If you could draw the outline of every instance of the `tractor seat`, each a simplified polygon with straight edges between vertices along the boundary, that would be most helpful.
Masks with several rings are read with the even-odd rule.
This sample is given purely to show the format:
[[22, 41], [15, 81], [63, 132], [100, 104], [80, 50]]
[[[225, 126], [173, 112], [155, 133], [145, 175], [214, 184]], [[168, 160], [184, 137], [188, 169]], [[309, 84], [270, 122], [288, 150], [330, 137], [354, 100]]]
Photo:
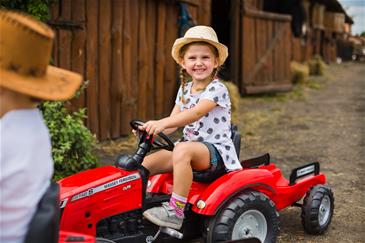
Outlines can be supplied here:
[[[209, 170], [199, 171], [193, 171], [193, 180], [197, 182], [202, 182], [209, 183], [215, 180], [221, 176], [226, 173], [222, 167], [222, 173], [215, 173]], [[241, 141], [240, 140], [241, 138], [237, 125], [232, 124], [231, 127], [231, 138], [235, 147], [236, 152], [239, 159], [240, 151], [240, 145]]]
[[267, 153], [260, 156], [245, 160], [241, 161], [241, 164], [243, 168], [258, 168], [259, 166], [268, 165], [270, 164], [270, 155], [271, 154]]
[[231, 127], [231, 138], [235, 147], [235, 148], [237, 155], [238, 159], [240, 156], [240, 152], [241, 136], [239, 130], [238, 131], [238, 126], [234, 124], [232, 124]]

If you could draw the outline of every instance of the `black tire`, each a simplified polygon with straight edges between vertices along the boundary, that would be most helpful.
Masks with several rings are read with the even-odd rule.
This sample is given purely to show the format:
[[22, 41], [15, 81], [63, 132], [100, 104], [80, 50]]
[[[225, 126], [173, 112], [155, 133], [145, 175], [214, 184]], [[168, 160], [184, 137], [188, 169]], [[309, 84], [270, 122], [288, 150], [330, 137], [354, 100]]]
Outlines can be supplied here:
[[[279, 220], [275, 205], [267, 196], [259, 192], [253, 191], [247, 191], [235, 197], [227, 203], [209, 223], [206, 236], [206, 242], [211, 243], [228, 241], [255, 237], [266, 243], [275, 242], [279, 231]], [[252, 229], [254, 224], [257, 229]]]
[[301, 217], [303, 226], [307, 233], [316, 235], [324, 233], [330, 225], [333, 213], [334, 207], [334, 198], [333, 193], [329, 187], [324, 185], [316, 185], [309, 190], [306, 195], [303, 202]]

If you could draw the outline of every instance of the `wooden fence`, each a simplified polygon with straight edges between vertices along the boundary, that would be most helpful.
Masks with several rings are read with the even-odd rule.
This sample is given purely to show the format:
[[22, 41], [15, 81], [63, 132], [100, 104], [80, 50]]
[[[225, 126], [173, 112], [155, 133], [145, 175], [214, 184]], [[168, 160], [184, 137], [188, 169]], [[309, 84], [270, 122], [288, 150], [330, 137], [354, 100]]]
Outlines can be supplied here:
[[74, 107], [86, 107], [88, 115], [86, 123], [93, 133], [101, 140], [119, 137], [130, 133], [129, 120], [137, 118], [144, 120], [158, 118], [169, 113], [173, 105], [178, 85], [177, 78], [177, 66], [171, 57], [171, 48], [173, 43], [178, 36], [178, 1], [188, 4], [190, 12], [199, 24], [210, 24], [210, 0], [187, 0], [181, 1], [149, 0], [60, 0], [51, 7], [52, 19], [48, 22], [56, 30], [56, 38], [53, 55], [54, 64], [61, 67], [76, 71], [84, 75], [84, 79], [89, 81], [86, 91], [77, 99], [72, 102]]
[[292, 42], [292, 55], [291, 60], [299, 62], [304, 62], [308, 61], [312, 59], [313, 53], [313, 46], [312, 41], [311, 34], [308, 34], [308, 35], [304, 40], [303, 37], [294, 37], [293, 35]]
[[274, 91], [283, 91], [291, 88], [290, 73], [291, 45], [291, 33], [290, 24], [291, 18], [289, 15], [275, 14], [248, 8], [242, 0], [232, 2], [232, 9], [232, 30], [233, 35], [231, 39], [232, 77], [237, 83], [242, 94], [250, 94]]

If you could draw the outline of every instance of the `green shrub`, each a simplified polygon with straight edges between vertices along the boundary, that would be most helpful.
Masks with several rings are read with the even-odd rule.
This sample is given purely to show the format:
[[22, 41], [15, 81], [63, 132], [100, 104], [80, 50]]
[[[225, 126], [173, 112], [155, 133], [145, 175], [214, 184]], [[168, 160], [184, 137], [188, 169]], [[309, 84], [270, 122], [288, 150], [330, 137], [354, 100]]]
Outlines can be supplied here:
[[51, 3], [57, 1], [55, 0], [1, 0], [0, 3], [0, 7], [2, 7], [8, 9], [16, 10], [26, 12], [32, 15], [38, 19], [42, 21], [48, 20], [49, 18], [49, 6]]
[[57, 180], [74, 173], [91, 168], [95, 168], [98, 164], [94, 151], [96, 142], [95, 138], [84, 124], [83, 120], [87, 116], [85, 115], [86, 109], [84, 108], [74, 112], [69, 112], [65, 107], [63, 102], [55, 102], [45, 101], [40, 106], [44, 118], [50, 132], [52, 144], [52, 150], [55, 172], [54, 179]]
[[[40, 104], [39, 108], [42, 111], [45, 122], [50, 132], [52, 145], [52, 153], [55, 171], [53, 180], [57, 180], [74, 173], [98, 166], [95, 154], [96, 139], [84, 124], [83, 121], [86, 117], [86, 109], [84, 108], [70, 113], [65, 107], [65, 102], [52, 102], [48, 101]], [[0, 8], [22, 11], [32, 15], [41, 21], [45, 21], [49, 19], [49, 5], [57, 0], [0, 0]], [[87, 86], [83, 86], [76, 95], [77, 97]]]

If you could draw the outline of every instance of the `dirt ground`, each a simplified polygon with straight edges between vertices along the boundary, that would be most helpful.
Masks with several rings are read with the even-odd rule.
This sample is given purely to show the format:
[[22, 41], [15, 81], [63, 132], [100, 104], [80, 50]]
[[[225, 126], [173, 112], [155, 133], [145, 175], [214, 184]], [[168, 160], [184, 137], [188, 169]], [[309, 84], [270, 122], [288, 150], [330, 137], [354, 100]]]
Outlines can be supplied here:
[[[328, 230], [324, 235], [312, 236], [304, 233], [300, 218], [300, 208], [294, 207], [280, 211], [281, 229], [278, 241], [283, 243], [296, 242], [337, 242], [341, 243], [350, 242], [365, 242], [365, 207], [364, 203], [365, 179], [365, 172], [365, 67], [365, 63], [346, 63], [342, 64], [333, 64], [328, 67], [325, 75], [317, 77], [311, 76], [305, 85], [296, 85], [293, 91], [283, 94], [248, 97], [240, 99], [238, 122], [242, 137], [241, 152], [241, 159], [246, 159], [267, 152], [271, 154], [272, 159], [283, 171], [287, 179], [292, 169], [308, 162], [319, 161], [321, 165], [321, 171], [326, 174], [328, 183], [333, 190], [335, 198], [335, 208], [332, 222]], [[129, 152], [133, 150], [134, 146], [131, 139], [99, 145], [104, 149], [99, 151], [104, 163], [113, 163], [115, 152]]]
[[[364, 202], [365, 182], [364, 178], [365, 150], [365, 64], [347, 63], [328, 67], [326, 75], [319, 78], [309, 77], [309, 84], [283, 96], [262, 97], [243, 99], [240, 107], [243, 118], [243, 133], [241, 154], [246, 158], [262, 152], [269, 152], [283, 172], [288, 177], [292, 169], [307, 162], [320, 161], [321, 171], [326, 174], [328, 183], [333, 190], [335, 197], [335, 211], [329, 230], [322, 236], [312, 236], [304, 233], [300, 219], [300, 208], [295, 207], [286, 209], [280, 212], [281, 232], [277, 242], [365, 242], [365, 207]], [[245, 126], [245, 121], [252, 125]]]

